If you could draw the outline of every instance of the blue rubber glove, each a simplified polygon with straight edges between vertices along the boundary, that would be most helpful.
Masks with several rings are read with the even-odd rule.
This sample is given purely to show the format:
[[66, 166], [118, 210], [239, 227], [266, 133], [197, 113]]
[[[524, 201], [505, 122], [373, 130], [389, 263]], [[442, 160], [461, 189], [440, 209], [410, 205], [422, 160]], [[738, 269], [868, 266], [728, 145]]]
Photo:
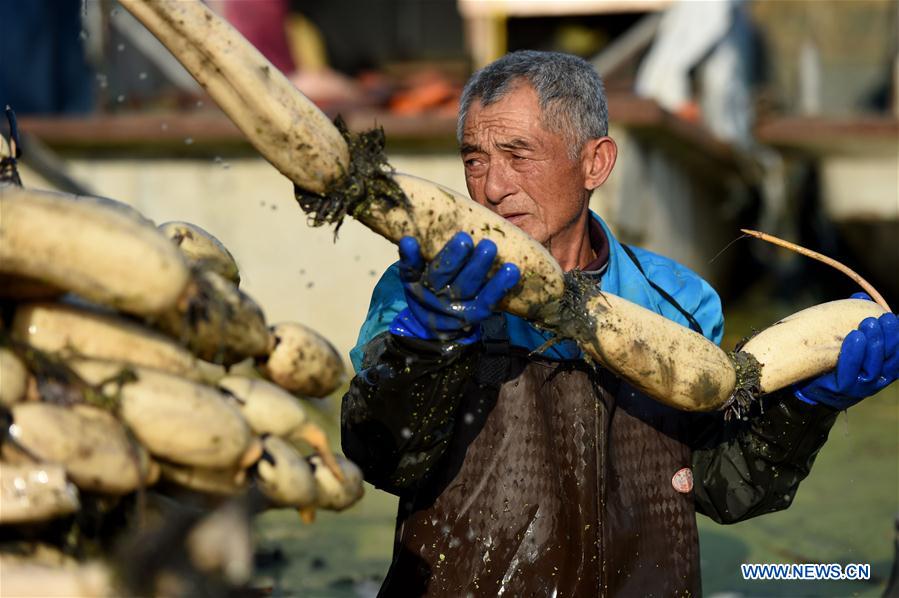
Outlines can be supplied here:
[[[807, 403], [826, 405], [838, 410], [843, 410], [878, 392], [899, 378], [899, 319], [895, 314], [887, 313], [877, 318], [869, 317], [862, 321], [857, 330], [853, 330], [844, 339], [836, 366], [832, 371], [800, 384], [794, 391], [796, 397]], [[866, 294], [860, 293], [851, 297], [871, 300]]]
[[520, 280], [520, 271], [514, 264], [506, 263], [491, 277], [487, 277], [497, 254], [496, 244], [486, 238], [475, 247], [469, 234], [460, 232], [453, 237], [430, 263], [425, 264], [417, 240], [406, 236], [399, 241], [400, 274], [408, 306], [395, 317], [389, 328], [394, 335], [431, 340], [435, 339], [469, 344], [476, 341], [480, 334], [480, 323], [492, 314], [500, 301]]

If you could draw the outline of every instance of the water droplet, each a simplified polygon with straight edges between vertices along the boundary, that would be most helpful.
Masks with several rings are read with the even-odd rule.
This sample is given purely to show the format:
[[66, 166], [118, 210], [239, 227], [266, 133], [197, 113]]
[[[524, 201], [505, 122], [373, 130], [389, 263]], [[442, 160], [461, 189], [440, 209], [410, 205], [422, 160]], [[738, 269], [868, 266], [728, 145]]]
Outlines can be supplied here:
[[464, 414], [463, 420], [465, 424], [469, 425], [474, 422], [474, 417], [472, 413], [469, 412]]
[[195, 142], [194, 141], [192, 137], [187, 137], [186, 139], [185, 137], [184, 143], [187, 145], [191, 145]]
[[89, 37], [89, 35], [86, 30], [81, 30], [79, 34], [79, 38], [82, 40], [87, 40]]
[[215, 156], [214, 159], [214, 163], [219, 164], [220, 164], [224, 161], [223, 160], [220, 156]]
[[140, 72], [138, 76], [139, 79], [142, 80], [146, 80], [148, 76], [149, 75], [145, 72]]
[[168, 130], [168, 124], [164, 122], [160, 125], [161, 130], [166, 131], [164, 130]]
[[402, 438], [407, 439], [411, 438], [412, 436], [412, 432], [409, 428], [405, 427], [403, 428], [402, 428], [400, 433], [401, 433]]
[[120, 13], [120, 9], [119, 7], [115, 7], [110, 11], [110, 15], [111, 17], [115, 17]]
[[230, 164], [227, 162], [223, 162], [222, 167], [222, 168], [226, 170], [230, 168]]
[[123, 103], [125, 99], [125, 95], [123, 94], [119, 94], [116, 99], [117, 103]]
[[123, 52], [125, 49], [125, 44], [123, 43], [119, 43], [116, 48], [118, 52]]
[[370, 270], [369, 273], [370, 276], [373, 277], [377, 276], [377, 272], [374, 270]]
[[314, 284], [313, 282], [309, 282], [308, 284], [307, 282], [306, 288], [309, 289], [313, 288]]
[[199, 108], [203, 107], [204, 106], [204, 102], [202, 100], [198, 100], [196, 103], [196, 107]]

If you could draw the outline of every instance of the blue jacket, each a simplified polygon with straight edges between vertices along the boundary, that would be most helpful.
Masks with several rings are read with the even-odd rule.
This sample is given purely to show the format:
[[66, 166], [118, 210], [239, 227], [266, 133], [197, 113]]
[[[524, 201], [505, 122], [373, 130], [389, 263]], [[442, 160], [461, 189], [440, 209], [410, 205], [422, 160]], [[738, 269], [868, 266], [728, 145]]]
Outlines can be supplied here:
[[[610, 248], [608, 265], [598, 281], [603, 292], [614, 294], [647, 308], [685, 326], [689, 325], [685, 317], [647, 282], [647, 277], [673, 297], [700, 325], [705, 336], [717, 344], [721, 342], [724, 321], [719, 297], [709, 284], [692, 271], [670, 259], [637, 247], [631, 247], [647, 276], [639, 270], [599, 216], [591, 211], [591, 216], [599, 222], [606, 234]], [[394, 317], [406, 307], [398, 263], [394, 263], [387, 270], [377, 284], [373, 293], [367, 317], [361, 328], [357, 344], [349, 354], [357, 374], [360, 370], [365, 345], [376, 336], [387, 330]], [[510, 314], [504, 314], [511, 345], [535, 350], [553, 335], [549, 332], [538, 330], [523, 319]], [[581, 354], [574, 342], [566, 341], [554, 345], [542, 353], [546, 357], [562, 360], [579, 358]]]

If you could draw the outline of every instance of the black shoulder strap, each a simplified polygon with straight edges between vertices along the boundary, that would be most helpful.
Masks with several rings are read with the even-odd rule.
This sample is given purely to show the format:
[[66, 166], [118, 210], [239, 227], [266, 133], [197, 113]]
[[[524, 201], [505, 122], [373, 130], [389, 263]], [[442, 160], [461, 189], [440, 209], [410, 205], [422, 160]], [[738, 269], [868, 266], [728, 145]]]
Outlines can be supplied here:
[[653, 289], [664, 299], [677, 309], [688, 321], [691, 329], [701, 334], [704, 334], [702, 328], [696, 319], [688, 312], [668, 293], [646, 276], [646, 274], [633, 251], [626, 245], [622, 243], [621, 246]]
[[510, 346], [508, 332], [503, 314], [497, 313], [488, 318], [481, 323], [481, 341], [484, 351], [479, 359], [475, 375], [479, 385], [499, 388], [505, 380], [511, 362], [510, 357]]

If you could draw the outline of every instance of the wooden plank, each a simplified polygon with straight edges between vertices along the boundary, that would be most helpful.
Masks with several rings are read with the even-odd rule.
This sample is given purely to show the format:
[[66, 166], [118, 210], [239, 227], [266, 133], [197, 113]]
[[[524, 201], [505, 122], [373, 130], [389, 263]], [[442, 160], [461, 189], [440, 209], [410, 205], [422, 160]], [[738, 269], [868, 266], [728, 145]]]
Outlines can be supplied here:
[[[211, 108], [191, 113], [139, 113], [78, 117], [23, 117], [19, 119], [21, 130], [40, 139], [53, 149], [101, 148], [128, 148], [139, 152], [143, 148], [164, 146], [179, 147], [179, 153], [190, 153], [193, 148], [206, 150], [211, 145], [224, 145], [248, 150], [249, 146], [243, 135], [223, 113]], [[682, 147], [717, 161], [731, 163], [735, 161], [735, 152], [730, 145], [715, 138], [702, 127], [679, 118], [663, 110], [652, 100], [638, 97], [628, 93], [610, 93], [608, 97], [610, 120], [615, 125], [632, 129], [669, 145]], [[400, 116], [374, 108], [344, 112], [343, 116], [352, 131], [361, 131], [382, 126], [389, 144], [418, 144], [455, 149], [455, 116], [426, 114], [411, 116]]]
[[783, 117], [766, 119], [759, 123], [754, 132], [757, 139], [760, 143], [784, 149], [800, 151], [817, 155], [840, 154], [877, 154], [885, 152], [895, 155], [899, 149], [899, 118], [888, 115], [865, 115], [850, 117]]
[[[246, 142], [243, 134], [223, 113], [216, 111], [206, 111], [197, 114], [181, 113], [94, 115], [83, 117], [20, 117], [19, 121], [21, 130], [42, 139], [51, 146], [126, 145], [169, 143], [207, 144], [216, 142], [239, 143]], [[351, 130], [359, 131], [382, 125], [388, 136], [419, 138], [455, 136], [455, 117], [430, 115], [400, 116], [377, 110], [359, 110], [345, 113], [344, 117]]]
[[243, 135], [223, 113], [216, 111], [205, 111], [201, 113], [180, 113], [97, 115], [82, 117], [20, 117], [19, 122], [20, 129], [24, 132], [42, 139], [51, 146], [89, 146], [173, 143], [190, 143], [233, 142], [243, 140]]

